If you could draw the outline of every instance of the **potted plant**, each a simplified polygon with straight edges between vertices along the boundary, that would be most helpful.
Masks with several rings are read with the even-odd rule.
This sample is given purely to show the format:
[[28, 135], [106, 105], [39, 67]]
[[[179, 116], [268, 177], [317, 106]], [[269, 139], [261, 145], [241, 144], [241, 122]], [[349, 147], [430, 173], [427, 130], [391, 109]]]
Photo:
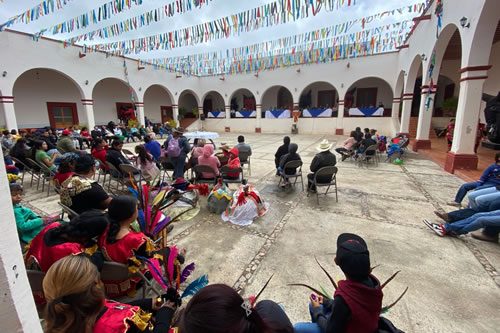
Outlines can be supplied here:
[[188, 112], [186, 108], [184, 107], [180, 107], [178, 110], [179, 117], [178, 115], [179, 121], [183, 119], [184, 117]]
[[443, 112], [443, 116], [448, 117], [453, 117], [456, 115], [456, 111], [458, 106], [458, 97], [454, 96], [443, 101], [442, 106]]

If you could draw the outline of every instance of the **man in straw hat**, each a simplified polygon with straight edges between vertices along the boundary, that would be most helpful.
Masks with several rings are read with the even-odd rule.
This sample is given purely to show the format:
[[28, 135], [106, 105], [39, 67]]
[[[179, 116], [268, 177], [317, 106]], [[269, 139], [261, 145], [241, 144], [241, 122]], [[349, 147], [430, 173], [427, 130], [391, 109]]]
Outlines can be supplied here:
[[[314, 191], [316, 190], [313, 184], [314, 177], [316, 172], [323, 167], [336, 165], [336, 158], [334, 154], [330, 151], [331, 145], [327, 139], [324, 139], [317, 147], [318, 152], [315, 156], [310, 166], [310, 170], [312, 173], [307, 174], [308, 182], [308, 190], [315, 192]], [[325, 183], [330, 182], [332, 177], [331, 176], [321, 176], [317, 178], [317, 182]]]

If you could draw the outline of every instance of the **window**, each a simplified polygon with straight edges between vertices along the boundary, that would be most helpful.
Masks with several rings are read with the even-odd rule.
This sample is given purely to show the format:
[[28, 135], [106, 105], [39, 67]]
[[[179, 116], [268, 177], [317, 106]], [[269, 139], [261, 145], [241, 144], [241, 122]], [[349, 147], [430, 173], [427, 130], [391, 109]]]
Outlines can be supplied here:
[[76, 103], [67, 103], [49, 102], [47, 103], [50, 126], [59, 129], [68, 127], [79, 123], [77, 111]]

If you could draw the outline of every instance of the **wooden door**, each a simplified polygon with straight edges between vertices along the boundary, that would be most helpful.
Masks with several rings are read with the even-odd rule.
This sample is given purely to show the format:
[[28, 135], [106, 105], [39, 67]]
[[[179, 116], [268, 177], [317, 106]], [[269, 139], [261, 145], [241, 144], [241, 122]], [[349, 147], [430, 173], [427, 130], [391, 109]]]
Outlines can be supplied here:
[[161, 116], [162, 124], [166, 123], [164, 122], [170, 122], [168, 121], [173, 120], [173, 111], [172, 106], [160, 106], [161, 112]]
[[57, 129], [62, 129], [79, 123], [76, 103], [67, 103], [51, 102], [47, 102], [48, 111], [50, 126]]

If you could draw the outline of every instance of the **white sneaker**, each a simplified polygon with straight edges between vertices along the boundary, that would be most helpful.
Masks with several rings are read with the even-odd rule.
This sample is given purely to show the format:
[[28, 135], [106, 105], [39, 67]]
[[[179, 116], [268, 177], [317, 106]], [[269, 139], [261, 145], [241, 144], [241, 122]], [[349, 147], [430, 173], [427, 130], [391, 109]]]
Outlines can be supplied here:
[[425, 219], [423, 221], [426, 226], [433, 231], [438, 235], [441, 237], [443, 237], [446, 235], [446, 231], [442, 225], [440, 224], [433, 223]]

